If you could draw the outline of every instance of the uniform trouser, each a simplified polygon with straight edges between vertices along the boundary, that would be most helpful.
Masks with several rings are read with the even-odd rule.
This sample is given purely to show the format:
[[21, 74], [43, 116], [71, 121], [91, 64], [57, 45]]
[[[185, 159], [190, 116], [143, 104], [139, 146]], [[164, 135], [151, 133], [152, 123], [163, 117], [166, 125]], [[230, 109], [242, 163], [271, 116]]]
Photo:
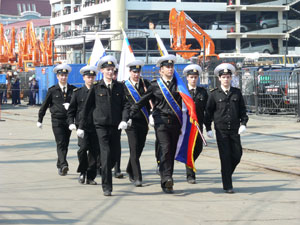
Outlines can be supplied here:
[[176, 149], [181, 127], [178, 123], [172, 123], [170, 124], [157, 124], [155, 125], [156, 137], [158, 139], [160, 152], [160, 164], [159, 168], [161, 179], [161, 187], [164, 188], [165, 183], [168, 179], [172, 179], [173, 172], [174, 166], [174, 159], [176, 151]]
[[94, 180], [97, 174], [97, 158], [100, 153], [99, 145], [96, 130], [93, 132], [85, 132], [84, 138], [82, 138], [78, 137], [78, 144], [80, 148], [77, 152], [79, 163], [77, 171], [78, 172], [82, 173], [87, 172], [87, 179]]
[[155, 145], [155, 154], [157, 165], [161, 164], [160, 163], [160, 155], [161, 153], [160, 152], [158, 139], [156, 136]]
[[120, 156], [121, 152], [120, 151], [120, 139], [121, 131], [120, 129], [119, 131], [117, 126], [100, 126], [96, 128], [96, 130], [100, 147], [100, 151], [102, 179], [102, 187], [103, 191], [112, 191], [112, 169]]
[[[196, 161], [203, 149], [203, 143], [201, 138], [198, 134], [196, 141], [196, 144], [195, 144], [193, 156], [194, 158], [194, 162], [196, 162]], [[186, 174], [188, 179], [190, 177], [195, 179], [195, 173], [192, 168], [186, 167]]]
[[52, 128], [57, 146], [57, 154], [58, 158], [57, 163], [57, 168], [63, 168], [64, 166], [68, 166], [67, 157], [68, 148], [71, 132], [68, 128], [68, 124], [67, 124], [66, 120], [57, 120], [55, 121], [56, 122], [52, 121]]
[[148, 131], [148, 126], [147, 124], [142, 126], [134, 125], [127, 129], [126, 130], [130, 151], [130, 156], [127, 167], [126, 171], [129, 175], [132, 178], [136, 181], [137, 180], [142, 181], [142, 176], [140, 162], [139, 160], [145, 145], [146, 138]]
[[219, 153], [221, 164], [221, 169], [223, 188], [225, 190], [232, 189], [232, 175], [236, 167], [239, 163], [242, 156], [242, 148], [240, 139], [240, 135], [238, 134], [238, 130], [216, 130], [216, 138], [219, 151]]

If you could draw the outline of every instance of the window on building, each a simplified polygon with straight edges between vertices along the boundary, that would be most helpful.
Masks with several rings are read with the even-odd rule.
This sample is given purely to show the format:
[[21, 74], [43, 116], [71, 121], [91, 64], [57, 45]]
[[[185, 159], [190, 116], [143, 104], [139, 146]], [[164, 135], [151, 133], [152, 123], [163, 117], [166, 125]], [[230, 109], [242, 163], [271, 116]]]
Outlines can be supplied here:
[[18, 3], [17, 6], [19, 16], [20, 15], [22, 11], [21, 6], [22, 5]]
[[36, 11], [36, 5], [34, 4], [32, 4], [32, 11]]

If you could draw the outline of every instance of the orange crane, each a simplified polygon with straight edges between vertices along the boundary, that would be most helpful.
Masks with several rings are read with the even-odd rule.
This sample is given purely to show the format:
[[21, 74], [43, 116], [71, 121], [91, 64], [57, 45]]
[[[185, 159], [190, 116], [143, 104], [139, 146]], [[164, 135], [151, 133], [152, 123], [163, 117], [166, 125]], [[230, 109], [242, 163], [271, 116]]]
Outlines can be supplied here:
[[[205, 49], [205, 58], [215, 57], [219, 60], [219, 56], [215, 52], [215, 46], [213, 41], [207, 33], [199, 26], [195, 23], [191, 17], [190, 17], [182, 10], [179, 14], [175, 8], [172, 8], [169, 15], [169, 20], [171, 39], [172, 43], [171, 48], [175, 50], [189, 50], [200, 51], [200, 49], [190, 49], [191, 44], [187, 45], [186, 42], [186, 35], [187, 31], [197, 40], [200, 45], [202, 50]], [[190, 59], [193, 55], [194, 56], [198, 54], [195, 52], [179, 52], [177, 53], [186, 59]], [[202, 58], [203, 54], [198, 57]], [[205, 44], [203, 42], [205, 38]]]
[[26, 72], [29, 70], [34, 70], [36, 66], [43, 66], [52, 65], [53, 53], [52, 47], [55, 34], [54, 27], [51, 27], [50, 36], [46, 30], [43, 41], [39, 40], [36, 36], [32, 22], [28, 22], [24, 34], [20, 32], [18, 36], [18, 52], [16, 55], [15, 46], [15, 38], [16, 34], [14, 26], [11, 31], [11, 40], [10, 45], [8, 42], [4, 32], [3, 24], [0, 24], [0, 63], [7, 64], [16, 64], [18, 69]]

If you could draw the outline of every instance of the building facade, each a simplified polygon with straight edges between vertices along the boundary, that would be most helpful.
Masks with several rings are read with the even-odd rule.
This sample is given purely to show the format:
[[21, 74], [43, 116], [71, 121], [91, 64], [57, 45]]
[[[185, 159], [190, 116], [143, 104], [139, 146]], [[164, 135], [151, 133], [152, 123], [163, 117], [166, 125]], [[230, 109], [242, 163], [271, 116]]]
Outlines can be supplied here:
[[[293, 51], [295, 46], [299, 45], [300, 37], [299, 33], [300, 21], [300, 0], [294, 0], [216, 0], [150, 0], [50, 0], [51, 8], [51, 25], [54, 25], [58, 34], [55, 44], [66, 51], [81, 49], [84, 41], [86, 49], [92, 48], [96, 31], [99, 34], [104, 46], [112, 50], [120, 51], [122, 43], [121, 28], [125, 29], [132, 46], [133, 50], [157, 49], [154, 33], [149, 30], [149, 22], [153, 22], [156, 26], [156, 30], [168, 48], [170, 41], [169, 21], [169, 12], [173, 7], [178, 11], [183, 11], [191, 17], [214, 41], [216, 48], [216, 53], [245, 52], [251, 52], [258, 51], [263, 53], [282, 54], [288, 51]], [[192, 44], [193, 48], [199, 48], [199, 43], [188, 33], [187, 38], [188, 43]]]

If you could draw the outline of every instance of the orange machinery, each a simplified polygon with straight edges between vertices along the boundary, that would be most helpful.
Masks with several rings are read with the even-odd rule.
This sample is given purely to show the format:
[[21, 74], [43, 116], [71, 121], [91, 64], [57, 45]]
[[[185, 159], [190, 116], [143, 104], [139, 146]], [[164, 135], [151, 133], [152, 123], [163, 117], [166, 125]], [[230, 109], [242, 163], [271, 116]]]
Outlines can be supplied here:
[[9, 44], [5, 35], [4, 31], [3, 24], [0, 24], [0, 62], [3, 63], [11, 63], [15, 61], [16, 59], [15, 50], [14, 52], [15, 38], [15, 30], [13, 27], [11, 34], [11, 43]]
[[[179, 14], [174, 7], [170, 12], [169, 16], [169, 20], [171, 39], [172, 43], [171, 48], [175, 50], [189, 50], [200, 51], [200, 49], [190, 49], [191, 44], [187, 45], [186, 42], [186, 33], [187, 31], [197, 40], [200, 45], [202, 50], [205, 48], [205, 59], [213, 57], [220, 58], [215, 52], [215, 47], [214, 43], [208, 34], [199, 26], [194, 22], [192, 18], [187, 15], [183, 10]], [[178, 52], [183, 58], [188, 59], [198, 54], [197, 52]], [[202, 58], [203, 56], [203, 52], [199, 57]], [[205, 44], [204, 42], [205, 37]]]
[[32, 22], [28, 22], [26, 28], [24, 35], [20, 32], [18, 38], [18, 53], [16, 57], [15, 44], [15, 38], [16, 34], [14, 28], [12, 28], [11, 36], [11, 40], [10, 45], [8, 42], [4, 34], [3, 24], [0, 24], [0, 62], [4, 64], [17, 64], [17, 69], [27, 72], [30, 70], [34, 70], [36, 66], [41, 66], [52, 65], [52, 60], [53, 56], [52, 52], [52, 48], [54, 37], [54, 27], [51, 27], [49, 38], [46, 30], [43, 41], [39, 40], [36, 36]]

